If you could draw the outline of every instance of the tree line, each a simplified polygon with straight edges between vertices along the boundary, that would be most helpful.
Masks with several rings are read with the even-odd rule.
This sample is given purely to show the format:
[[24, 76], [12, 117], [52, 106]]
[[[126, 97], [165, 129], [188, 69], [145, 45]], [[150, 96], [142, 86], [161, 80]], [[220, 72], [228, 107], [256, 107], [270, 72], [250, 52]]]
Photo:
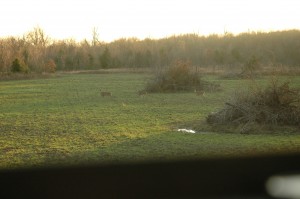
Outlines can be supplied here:
[[279, 31], [266, 33], [264, 32], [252, 32], [235, 35], [231, 34], [202, 36], [197, 34], [189, 34], [169, 37], [161, 39], [153, 39], [149, 38], [142, 40], [134, 38], [122, 38], [109, 43], [101, 42], [94, 31], [92, 41], [85, 40], [78, 42], [72, 39], [58, 40], [54, 40], [47, 36], [41, 28], [37, 27], [20, 37], [14, 37], [0, 38], [0, 70], [1, 74], [9, 73], [15, 70], [18, 72], [52, 72], [56, 70], [85, 70], [105, 68], [160, 67], [168, 66], [178, 60], [189, 61], [192, 65], [204, 67], [224, 66], [229, 67], [241, 67], [249, 63], [254, 61], [262, 65], [273, 66], [283, 65], [287, 66], [300, 67], [300, 30], [295, 30]]

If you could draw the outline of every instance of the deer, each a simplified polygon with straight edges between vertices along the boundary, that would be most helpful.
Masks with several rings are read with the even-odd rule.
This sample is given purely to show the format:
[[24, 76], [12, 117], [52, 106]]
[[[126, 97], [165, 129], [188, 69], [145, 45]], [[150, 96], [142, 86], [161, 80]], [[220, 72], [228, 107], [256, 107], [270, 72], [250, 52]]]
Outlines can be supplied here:
[[112, 96], [112, 93], [111, 92], [107, 92], [103, 91], [100, 90], [101, 96], [103, 97], [108, 96]]
[[205, 95], [205, 91], [201, 90], [202, 91], [199, 91], [195, 89], [194, 92], [195, 92], [197, 96], [204, 96]]

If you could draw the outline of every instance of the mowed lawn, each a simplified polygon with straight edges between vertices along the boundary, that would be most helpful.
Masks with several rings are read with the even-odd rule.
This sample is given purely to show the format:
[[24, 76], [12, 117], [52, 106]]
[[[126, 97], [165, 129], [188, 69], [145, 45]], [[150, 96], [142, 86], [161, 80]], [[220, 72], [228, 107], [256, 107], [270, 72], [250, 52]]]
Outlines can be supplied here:
[[[141, 97], [136, 93], [143, 88], [151, 76], [150, 74], [121, 73], [113, 73], [111, 74], [63, 74], [55, 78], [30, 80], [0, 81], [0, 168], [14, 168], [36, 166], [46, 166], [63, 165], [146, 161], [239, 156], [273, 153], [300, 152], [300, 133], [287, 134], [286, 132], [270, 134], [249, 134], [201, 132], [194, 134], [178, 132], [177, 128], [192, 128], [195, 123], [203, 121], [210, 112], [218, 110], [235, 90], [241, 89], [251, 82], [246, 80], [221, 80], [213, 76], [206, 77], [206, 79], [220, 83], [223, 89], [220, 93], [207, 93], [203, 96], [198, 96], [194, 93], [158, 94], [150, 94]], [[112, 92], [112, 97], [101, 97], [100, 90]], [[293, 77], [293, 85], [300, 85], [300, 78]], [[257, 83], [265, 83], [266, 79], [259, 79]]]

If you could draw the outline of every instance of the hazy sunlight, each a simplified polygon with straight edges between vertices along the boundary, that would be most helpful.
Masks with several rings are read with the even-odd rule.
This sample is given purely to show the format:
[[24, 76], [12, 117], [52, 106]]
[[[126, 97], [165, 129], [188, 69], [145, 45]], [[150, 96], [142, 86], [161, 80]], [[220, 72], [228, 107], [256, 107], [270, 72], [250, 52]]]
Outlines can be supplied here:
[[155, 38], [159, 38], [175, 34], [194, 33], [198, 33], [204, 35], [215, 33], [220, 34], [227, 32], [235, 33], [251, 31], [265, 31], [289, 29], [300, 29], [299, 21], [300, 17], [298, 10], [300, 6], [300, 1], [294, 0], [275, 0], [271, 1], [261, 0], [182, 0], [116, 0], [104, 1], [82, 0], [5, 0], [0, 3], [2, 9], [0, 15], [0, 25], [1, 27], [0, 36], [17, 36], [22, 35], [36, 26], [40, 26], [50, 37], [59, 39], [72, 38], [78, 40], [91, 38], [93, 28], [97, 27], [100, 39], [104, 41], [111, 41], [123, 37], [136, 37], [142, 39], [146, 37]]

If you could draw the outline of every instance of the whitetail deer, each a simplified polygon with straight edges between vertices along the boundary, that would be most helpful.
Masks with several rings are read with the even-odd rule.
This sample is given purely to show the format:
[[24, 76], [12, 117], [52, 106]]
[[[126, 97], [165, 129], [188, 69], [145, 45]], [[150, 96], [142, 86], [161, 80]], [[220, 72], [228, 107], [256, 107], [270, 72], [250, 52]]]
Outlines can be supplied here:
[[139, 91], [138, 90], [138, 95], [141, 96], [147, 95], [147, 91], [143, 90]]
[[204, 96], [205, 94], [205, 92], [203, 90], [199, 91], [195, 89], [195, 91], [193, 92], [195, 92], [197, 96]]
[[101, 96], [103, 97], [108, 96], [112, 96], [112, 93], [110, 92], [105, 92], [100, 90]]

